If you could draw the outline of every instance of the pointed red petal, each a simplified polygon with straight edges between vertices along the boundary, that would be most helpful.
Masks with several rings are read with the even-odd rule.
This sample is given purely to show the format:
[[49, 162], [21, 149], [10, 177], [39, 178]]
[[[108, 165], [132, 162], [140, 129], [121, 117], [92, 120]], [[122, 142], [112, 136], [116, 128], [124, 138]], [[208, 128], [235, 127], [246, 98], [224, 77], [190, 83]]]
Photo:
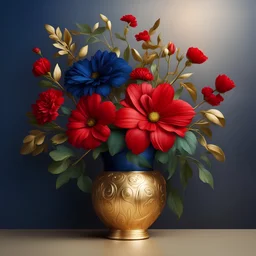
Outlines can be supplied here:
[[140, 99], [141, 104], [143, 108], [144, 109], [146, 114], [148, 114], [152, 112], [153, 110], [152, 100], [150, 96], [146, 95], [142, 95]]
[[87, 110], [87, 114], [88, 112], [89, 117], [95, 117], [95, 118], [97, 117], [98, 109], [100, 105], [101, 101], [101, 96], [98, 94], [93, 94], [90, 96], [86, 96], [88, 97], [84, 98], [86, 104]]
[[109, 137], [111, 132], [110, 131], [109, 127], [105, 125], [98, 124], [96, 125], [92, 128], [92, 134], [94, 138], [104, 142], [107, 141], [108, 137]]
[[87, 150], [90, 149], [94, 149], [99, 146], [100, 146], [101, 142], [97, 139], [94, 138], [91, 132], [90, 132], [88, 136], [83, 142], [83, 148]]
[[152, 85], [147, 83], [143, 83], [141, 84], [142, 94], [146, 94], [150, 96], [152, 95], [153, 89]]
[[112, 102], [108, 101], [109, 102], [105, 102], [101, 103], [97, 111], [97, 119], [99, 123], [105, 125], [113, 123], [115, 119], [116, 113], [116, 108]]
[[157, 124], [166, 131], [169, 132], [173, 132], [182, 137], [184, 137], [186, 132], [187, 132], [187, 128], [185, 126], [184, 128], [178, 127], [173, 126], [165, 123], [159, 122]]
[[156, 124], [148, 121], [148, 120], [144, 121], [140, 121], [138, 124], [138, 126], [141, 130], [154, 131], [156, 130]]

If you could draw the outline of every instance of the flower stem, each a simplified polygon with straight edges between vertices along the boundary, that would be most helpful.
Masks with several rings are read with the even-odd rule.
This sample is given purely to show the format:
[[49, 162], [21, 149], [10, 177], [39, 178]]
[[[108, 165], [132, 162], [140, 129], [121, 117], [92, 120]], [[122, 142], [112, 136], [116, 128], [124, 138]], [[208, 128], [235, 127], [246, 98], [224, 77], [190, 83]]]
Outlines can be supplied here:
[[194, 110], [199, 107], [204, 103], [206, 102], [204, 99], [203, 101], [194, 107]]
[[164, 80], [168, 81], [169, 72], [170, 68], [171, 58], [171, 54], [168, 58], [167, 64], [168, 62], [167, 71], [167, 72], [163, 80], [166, 81]]
[[187, 67], [186, 63], [185, 66], [183, 68], [178, 74], [171, 82], [170, 84], [172, 84], [176, 82], [179, 77], [183, 72], [186, 68]]
[[72, 164], [72, 166], [73, 166], [80, 162], [91, 150], [91, 149], [87, 151], [79, 158], [79, 159]]

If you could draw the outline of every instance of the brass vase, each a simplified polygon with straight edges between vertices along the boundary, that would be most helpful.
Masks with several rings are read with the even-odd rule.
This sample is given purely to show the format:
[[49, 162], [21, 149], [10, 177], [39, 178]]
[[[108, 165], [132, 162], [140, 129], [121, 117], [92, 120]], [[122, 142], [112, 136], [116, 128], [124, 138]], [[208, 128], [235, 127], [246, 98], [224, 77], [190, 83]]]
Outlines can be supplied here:
[[166, 200], [166, 183], [164, 178], [159, 171], [144, 171], [103, 171], [96, 179], [93, 184], [92, 197], [93, 205], [97, 215], [109, 230], [108, 238], [120, 240], [137, 240], [150, 238], [147, 230], [155, 221], [163, 210]]

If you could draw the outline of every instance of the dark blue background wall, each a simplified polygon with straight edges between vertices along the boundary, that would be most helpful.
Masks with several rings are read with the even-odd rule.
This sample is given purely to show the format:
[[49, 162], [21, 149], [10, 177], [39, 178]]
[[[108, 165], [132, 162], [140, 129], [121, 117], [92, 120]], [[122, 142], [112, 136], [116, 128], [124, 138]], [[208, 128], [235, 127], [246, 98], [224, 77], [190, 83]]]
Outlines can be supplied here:
[[[185, 193], [185, 211], [180, 221], [167, 208], [153, 226], [155, 228], [256, 228], [256, 191], [255, 184], [256, 176], [255, 163], [255, 103], [256, 87], [255, 83], [256, 7], [256, 0], [161, 0], [157, 1], [153, 0], [100, 0], [88, 1], [38, 0], [16, 1], [10, 0], [1, 5], [1, 114], [1, 165], [0, 188], [0, 228], [98, 228], [103, 226], [93, 212], [89, 194], [84, 194], [77, 189], [76, 184], [71, 183], [59, 190], [55, 191], [55, 177], [46, 171], [50, 160], [48, 156], [31, 157], [18, 155], [23, 138], [30, 128], [26, 121], [25, 113], [30, 110], [30, 106], [35, 100], [40, 90], [37, 85], [38, 80], [32, 76], [31, 67], [36, 57], [31, 51], [32, 47], [39, 46], [50, 59], [55, 51], [44, 29], [44, 24], [48, 23], [63, 28], [75, 29], [75, 22], [93, 24], [99, 20], [99, 13], [103, 13], [111, 19], [116, 31], [121, 31], [123, 24], [118, 20], [123, 14], [132, 13], [138, 17], [139, 26], [136, 32], [148, 28], [160, 16], [162, 20], [161, 30], [166, 41], [171, 40], [185, 51], [190, 46], [197, 46], [207, 53], [209, 61], [200, 66], [193, 66], [191, 69], [195, 74], [192, 80], [200, 90], [205, 85], [213, 84], [215, 77], [220, 73], [226, 73], [236, 82], [237, 88], [228, 94], [220, 109], [227, 118], [226, 129], [214, 128], [214, 143], [221, 146], [226, 153], [227, 161], [223, 164], [214, 161], [212, 169], [215, 180], [215, 190], [200, 182], [196, 172]], [[102, 168], [102, 162], [93, 163], [90, 157], [86, 157], [93, 178]]]

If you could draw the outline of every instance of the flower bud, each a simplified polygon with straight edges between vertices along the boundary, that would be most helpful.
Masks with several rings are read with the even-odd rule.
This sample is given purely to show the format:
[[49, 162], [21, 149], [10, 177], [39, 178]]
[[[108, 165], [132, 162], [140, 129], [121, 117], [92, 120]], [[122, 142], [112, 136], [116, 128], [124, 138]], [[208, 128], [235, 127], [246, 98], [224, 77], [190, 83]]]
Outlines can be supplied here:
[[167, 47], [169, 51], [169, 55], [173, 55], [176, 51], [176, 46], [171, 42], [169, 42], [168, 47]]
[[41, 53], [41, 52], [40, 48], [36, 47], [32, 49], [33, 52], [40, 55]]
[[111, 22], [112, 21], [108, 20], [106, 26], [108, 30], [111, 30], [112, 26]]
[[93, 26], [92, 31], [93, 33], [99, 26], [99, 22], [98, 22]]
[[105, 22], [107, 23], [108, 21], [108, 19], [105, 15], [101, 14], [100, 13], [100, 18]]
[[124, 29], [124, 35], [126, 36], [128, 34], [129, 30], [128, 26], [127, 28], [126, 26]]

